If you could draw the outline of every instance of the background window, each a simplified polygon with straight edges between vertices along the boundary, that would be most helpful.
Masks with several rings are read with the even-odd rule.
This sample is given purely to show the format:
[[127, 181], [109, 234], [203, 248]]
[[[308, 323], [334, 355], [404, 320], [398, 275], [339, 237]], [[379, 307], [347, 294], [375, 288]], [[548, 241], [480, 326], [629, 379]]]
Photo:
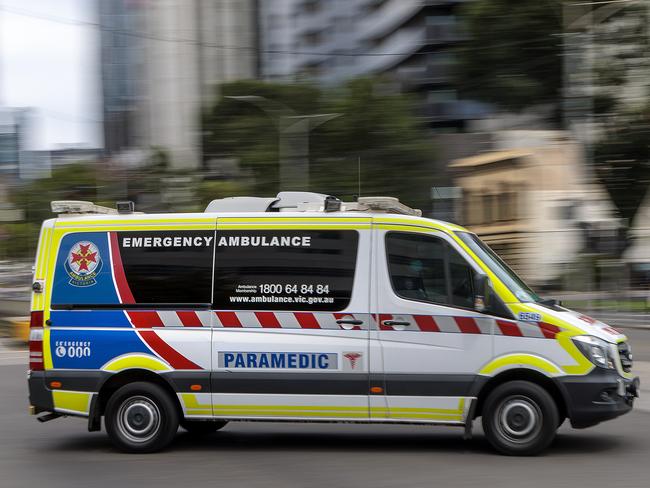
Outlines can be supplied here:
[[280, 230], [276, 231], [253, 230], [249, 231], [217, 231], [217, 240], [214, 285], [214, 308], [222, 310], [305, 310], [338, 311], [347, 307], [351, 299], [357, 255], [358, 241], [358, 231], [338, 230]]
[[439, 238], [425, 235], [404, 233], [389, 233], [386, 237], [386, 243], [389, 272], [394, 291], [400, 297], [468, 308], [472, 308], [474, 300], [473, 270], [464, 259], [446, 242]]

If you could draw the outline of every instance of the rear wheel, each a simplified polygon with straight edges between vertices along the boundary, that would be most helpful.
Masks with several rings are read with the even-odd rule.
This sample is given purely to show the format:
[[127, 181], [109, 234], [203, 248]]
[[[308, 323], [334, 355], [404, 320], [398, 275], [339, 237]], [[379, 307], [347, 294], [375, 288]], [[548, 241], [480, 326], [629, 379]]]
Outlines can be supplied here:
[[525, 381], [512, 381], [503, 384], [494, 389], [487, 398], [483, 407], [482, 422], [483, 428], [490, 444], [502, 454], [511, 455], [535, 455], [547, 448], [553, 440], [559, 423], [559, 416], [557, 407], [551, 395], [544, 389], [536, 384]]
[[172, 440], [178, 429], [179, 418], [176, 406], [168, 393], [158, 385], [146, 382], [135, 382], [124, 386], [116, 391], [109, 399], [106, 407], [105, 418], [106, 429], [110, 439], [117, 448], [125, 452], [136, 453], [147, 453], [159, 451], [167, 446]]
[[228, 422], [226, 421], [220, 421], [208, 420], [204, 421], [200, 420], [182, 420], [180, 423], [181, 427], [189, 433], [193, 435], [207, 435], [215, 432], [223, 428]]

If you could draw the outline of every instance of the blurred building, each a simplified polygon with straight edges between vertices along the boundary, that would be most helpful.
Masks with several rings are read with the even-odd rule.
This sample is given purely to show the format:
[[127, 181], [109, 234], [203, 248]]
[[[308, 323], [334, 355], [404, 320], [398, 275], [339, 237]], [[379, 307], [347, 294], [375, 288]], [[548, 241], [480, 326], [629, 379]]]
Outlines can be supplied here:
[[48, 151], [50, 160], [52, 167], [56, 167], [83, 162], [99, 162], [103, 156], [104, 152], [102, 149], [90, 147], [83, 144], [70, 144]]
[[650, 288], [650, 192], [646, 192], [646, 195], [631, 224], [629, 232], [630, 244], [623, 256], [624, 260], [628, 267], [630, 274], [630, 283], [635, 287]]
[[202, 104], [216, 97], [215, 85], [222, 82], [256, 77], [258, 72], [257, 25], [257, 0], [174, 0], [156, 1], [134, 0], [103, 0], [97, 3], [100, 23], [105, 147], [109, 155], [157, 147], [167, 152], [175, 168], [196, 168], [200, 161], [200, 117]]
[[34, 109], [26, 108], [0, 107], [0, 178], [7, 184], [12, 184], [21, 179], [29, 179], [42, 176], [44, 172], [49, 172], [49, 168], [40, 159], [33, 156], [34, 151], [31, 151], [29, 141], [34, 128]]
[[616, 232], [619, 224], [615, 211], [606, 191], [594, 182], [588, 173], [581, 144], [567, 137], [567, 133], [562, 131], [505, 131], [492, 135], [492, 149], [473, 156], [457, 159], [449, 166], [455, 174], [455, 181], [462, 191], [461, 223], [475, 232], [523, 277], [533, 284], [549, 284], [557, 282], [581, 253], [589, 252], [583, 229], [587, 227]]
[[387, 75], [397, 81], [403, 90], [418, 93], [424, 98], [423, 113], [431, 127], [462, 129], [468, 120], [485, 115], [486, 107], [475, 102], [458, 100], [453, 81], [454, 49], [465, 37], [457, 12], [463, 0], [430, 1], [426, 0], [266, 0], [260, 4], [261, 45], [263, 54], [261, 60], [262, 75], [268, 79], [292, 79], [305, 77], [325, 83], [336, 83], [361, 75]]

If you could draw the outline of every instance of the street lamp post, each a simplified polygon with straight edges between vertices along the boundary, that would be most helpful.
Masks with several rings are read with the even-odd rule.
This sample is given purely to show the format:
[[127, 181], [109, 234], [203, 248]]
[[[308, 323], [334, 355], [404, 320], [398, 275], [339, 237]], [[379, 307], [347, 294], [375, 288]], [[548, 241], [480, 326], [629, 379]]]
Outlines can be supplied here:
[[278, 128], [279, 136], [279, 169], [280, 189], [284, 191], [291, 190], [305, 190], [309, 188], [309, 135], [312, 130], [326, 122], [342, 115], [338, 113], [299, 115], [292, 109], [279, 102], [259, 96], [250, 95], [248, 96], [228, 96], [227, 98], [248, 102], [256, 106], [270, 116]]

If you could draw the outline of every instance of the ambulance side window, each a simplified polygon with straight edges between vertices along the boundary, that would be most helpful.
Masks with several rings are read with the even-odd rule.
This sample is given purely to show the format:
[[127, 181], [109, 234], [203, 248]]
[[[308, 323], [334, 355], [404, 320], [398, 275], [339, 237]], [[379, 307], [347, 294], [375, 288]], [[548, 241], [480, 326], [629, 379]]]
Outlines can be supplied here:
[[126, 280], [136, 303], [165, 304], [209, 304], [211, 300], [211, 289], [214, 231], [181, 231], [172, 232], [164, 231], [118, 232], [116, 237]]
[[436, 237], [420, 234], [391, 232], [386, 235], [386, 248], [389, 272], [393, 290], [398, 296], [408, 299], [468, 308], [472, 308], [474, 295], [473, 284], [474, 271], [465, 260], [444, 240]]
[[250, 230], [242, 231], [218, 230], [216, 244], [213, 307], [219, 310], [279, 310], [340, 311], [347, 307], [351, 300], [357, 256], [359, 235], [355, 230]]

